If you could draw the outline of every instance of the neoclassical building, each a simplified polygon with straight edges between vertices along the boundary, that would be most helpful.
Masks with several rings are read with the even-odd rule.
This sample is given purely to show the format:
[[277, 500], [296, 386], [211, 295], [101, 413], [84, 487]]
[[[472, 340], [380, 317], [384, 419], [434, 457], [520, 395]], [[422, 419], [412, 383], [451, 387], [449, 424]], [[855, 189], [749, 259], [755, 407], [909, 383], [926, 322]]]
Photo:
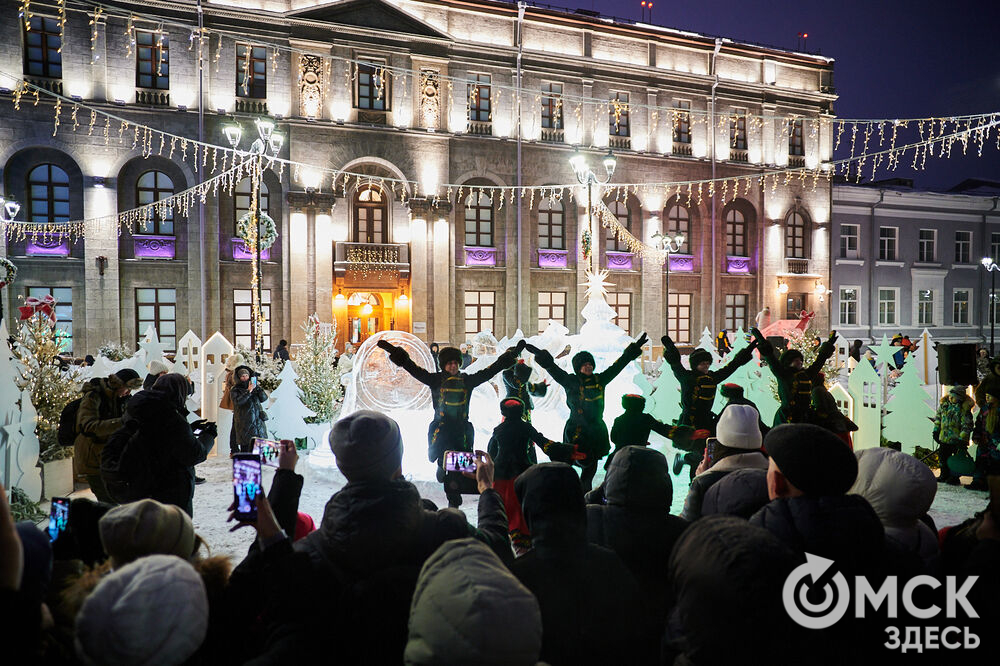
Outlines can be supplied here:
[[[115, 2], [100, 16], [68, 10], [62, 27], [56, 9], [31, 2], [31, 15], [19, 19], [17, 2], [0, 5], [0, 79], [4, 112], [0, 118], [0, 163], [3, 193], [23, 204], [18, 220], [52, 223], [98, 218], [178, 193], [210, 176], [207, 165], [167, 150], [143, 152], [112, 128], [106, 141], [101, 123], [89, 129], [90, 107], [183, 137], [226, 147], [222, 127], [235, 119], [252, 131], [254, 116], [270, 115], [285, 138], [280, 156], [305, 166], [265, 170], [257, 204], [276, 221], [280, 237], [263, 257], [263, 299], [268, 320], [265, 348], [279, 337], [301, 340], [300, 325], [311, 312], [338, 325], [341, 346], [387, 328], [407, 330], [428, 341], [457, 343], [480, 331], [537, 333], [551, 320], [578, 331], [584, 295], [581, 236], [588, 223], [585, 195], [493, 196], [485, 187], [568, 185], [577, 182], [568, 160], [578, 146], [596, 170], [610, 149], [618, 159], [610, 186], [597, 193], [618, 221], [643, 243], [660, 233], [685, 234], [685, 243], [665, 264], [631, 253], [627, 244], [602, 229], [592, 245], [613, 286], [608, 298], [623, 328], [658, 339], [666, 327], [682, 347], [697, 343], [701, 329], [746, 327], [765, 303], [780, 317], [814, 309], [820, 328], [828, 325], [830, 186], [825, 178], [742, 186], [726, 199], [635, 185], [766, 174], [790, 166], [821, 167], [832, 154], [833, 62], [825, 58], [576, 12], [473, 0], [389, 0], [204, 2], [205, 38], [198, 40], [199, 11], [194, 1]], [[251, 345], [249, 255], [234, 226], [251, 205], [251, 181], [244, 179], [230, 192], [211, 192], [202, 206], [161, 214], [145, 229], [94, 225], [80, 242], [10, 238], [2, 250], [20, 268], [16, 282], [2, 292], [8, 312], [24, 297], [52, 294], [59, 299], [60, 326], [72, 332], [74, 354], [90, 353], [105, 339], [133, 341], [152, 323], [169, 344], [189, 328], [203, 337], [216, 331]], [[61, 124], [54, 133], [54, 100], [43, 95], [13, 111], [9, 94], [20, 77], [64, 97]], [[354, 174], [331, 189], [326, 169]], [[406, 194], [386, 178], [417, 183]], [[73, 102], [80, 105], [75, 131], [68, 116]]]

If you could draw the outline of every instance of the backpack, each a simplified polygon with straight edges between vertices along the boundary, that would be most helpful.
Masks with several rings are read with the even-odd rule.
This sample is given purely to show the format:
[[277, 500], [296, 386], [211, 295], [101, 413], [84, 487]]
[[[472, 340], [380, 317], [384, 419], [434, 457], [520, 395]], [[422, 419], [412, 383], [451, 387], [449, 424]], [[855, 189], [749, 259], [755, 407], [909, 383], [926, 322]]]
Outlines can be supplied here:
[[79, 409], [82, 402], [82, 398], [78, 398], [69, 402], [63, 409], [60, 414], [57, 431], [57, 441], [62, 446], [73, 446], [77, 433], [77, 418]]
[[148, 452], [143, 451], [138, 422], [131, 420], [109, 437], [100, 454], [100, 475], [110, 495], [119, 503], [126, 503], [147, 497], [154, 486], [155, 480], [153, 476]]

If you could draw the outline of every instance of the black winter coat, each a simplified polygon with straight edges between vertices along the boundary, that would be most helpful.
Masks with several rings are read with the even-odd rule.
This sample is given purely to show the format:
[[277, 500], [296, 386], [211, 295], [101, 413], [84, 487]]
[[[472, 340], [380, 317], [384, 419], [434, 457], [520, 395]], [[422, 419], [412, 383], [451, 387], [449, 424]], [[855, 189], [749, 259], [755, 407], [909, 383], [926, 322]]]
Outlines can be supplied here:
[[551, 441], [529, 423], [522, 420], [507, 419], [495, 428], [486, 450], [493, 459], [495, 464], [494, 479], [499, 480], [509, 480], [515, 478], [536, 463], [534, 448], [536, 444], [549, 455], [565, 458], [572, 452], [572, 447]]
[[267, 438], [267, 431], [265, 423], [267, 417], [261, 405], [267, 400], [267, 393], [258, 385], [251, 390], [249, 383], [245, 382], [236, 382], [229, 393], [233, 404], [233, 418], [230, 439], [230, 450], [237, 450], [248, 453], [252, 451], [254, 438]]
[[193, 515], [193, 499], [195, 483], [195, 465], [205, 460], [214, 443], [214, 435], [207, 431], [197, 438], [186, 419], [187, 410], [183, 407], [179, 409], [161, 394], [155, 391], [142, 391], [129, 399], [122, 422], [127, 427], [138, 428], [138, 434], [132, 440], [141, 444], [141, 449], [148, 458], [153, 484], [146, 497], [168, 504], [179, 506], [189, 515]]

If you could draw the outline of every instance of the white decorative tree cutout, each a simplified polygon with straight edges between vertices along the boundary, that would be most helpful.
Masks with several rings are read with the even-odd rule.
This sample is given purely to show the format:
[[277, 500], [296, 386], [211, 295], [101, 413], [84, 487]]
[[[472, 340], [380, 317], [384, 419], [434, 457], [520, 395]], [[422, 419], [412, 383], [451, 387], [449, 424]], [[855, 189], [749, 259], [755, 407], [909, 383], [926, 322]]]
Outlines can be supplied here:
[[936, 411], [928, 403], [928, 397], [922, 385], [916, 364], [908, 363], [896, 384], [890, 391], [886, 406], [888, 413], [884, 420], [884, 435], [887, 440], [900, 442], [903, 452], [915, 455], [915, 447], [934, 448], [932, 437], [933, 421]]
[[721, 359], [716, 350], [716, 346], [715, 337], [709, 328], [705, 327], [701, 335], [698, 345], [700, 348], [710, 353], [712, 358], [712, 368], [717, 368], [721, 360]]
[[283, 368], [277, 377], [280, 381], [279, 386], [270, 395], [270, 406], [266, 409], [269, 419], [266, 426], [273, 437], [281, 439], [291, 439], [310, 436], [312, 430], [304, 419], [315, 416], [315, 413], [305, 406], [300, 397], [300, 391], [296, 383], [297, 376], [293, 367], [293, 362], [289, 361], [285, 363]]

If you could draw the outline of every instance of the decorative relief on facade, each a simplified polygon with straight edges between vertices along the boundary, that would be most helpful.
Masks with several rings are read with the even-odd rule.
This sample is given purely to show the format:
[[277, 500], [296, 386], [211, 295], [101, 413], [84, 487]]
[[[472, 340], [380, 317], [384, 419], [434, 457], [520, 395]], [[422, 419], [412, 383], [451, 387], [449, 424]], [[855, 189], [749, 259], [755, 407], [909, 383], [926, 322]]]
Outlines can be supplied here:
[[474, 247], [465, 247], [466, 266], [496, 266], [496, 248]]
[[692, 255], [685, 255], [671, 254], [669, 257], [669, 270], [672, 272], [693, 272], [694, 268]]
[[440, 110], [440, 83], [437, 72], [432, 70], [422, 70], [419, 83], [420, 87], [419, 93], [420, 99], [420, 123], [422, 128], [433, 130], [439, 128]]
[[540, 268], [567, 268], [568, 262], [568, 250], [544, 249], [538, 249], [538, 262]]
[[319, 56], [311, 55], [301, 55], [299, 63], [299, 83], [300, 115], [310, 118], [318, 118], [321, 114], [323, 94], [323, 61]]
[[134, 238], [134, 255], [136, 258], [153, 259], [173, 259], [175, 256], [175, 244], [176, 240], [174, 236], [142, 235], [136, 235]]
[[607, 268], [610, 270], [633, 270], [633, 257], [632, 253], [615, 251], [606, 251], [606, 256]]

